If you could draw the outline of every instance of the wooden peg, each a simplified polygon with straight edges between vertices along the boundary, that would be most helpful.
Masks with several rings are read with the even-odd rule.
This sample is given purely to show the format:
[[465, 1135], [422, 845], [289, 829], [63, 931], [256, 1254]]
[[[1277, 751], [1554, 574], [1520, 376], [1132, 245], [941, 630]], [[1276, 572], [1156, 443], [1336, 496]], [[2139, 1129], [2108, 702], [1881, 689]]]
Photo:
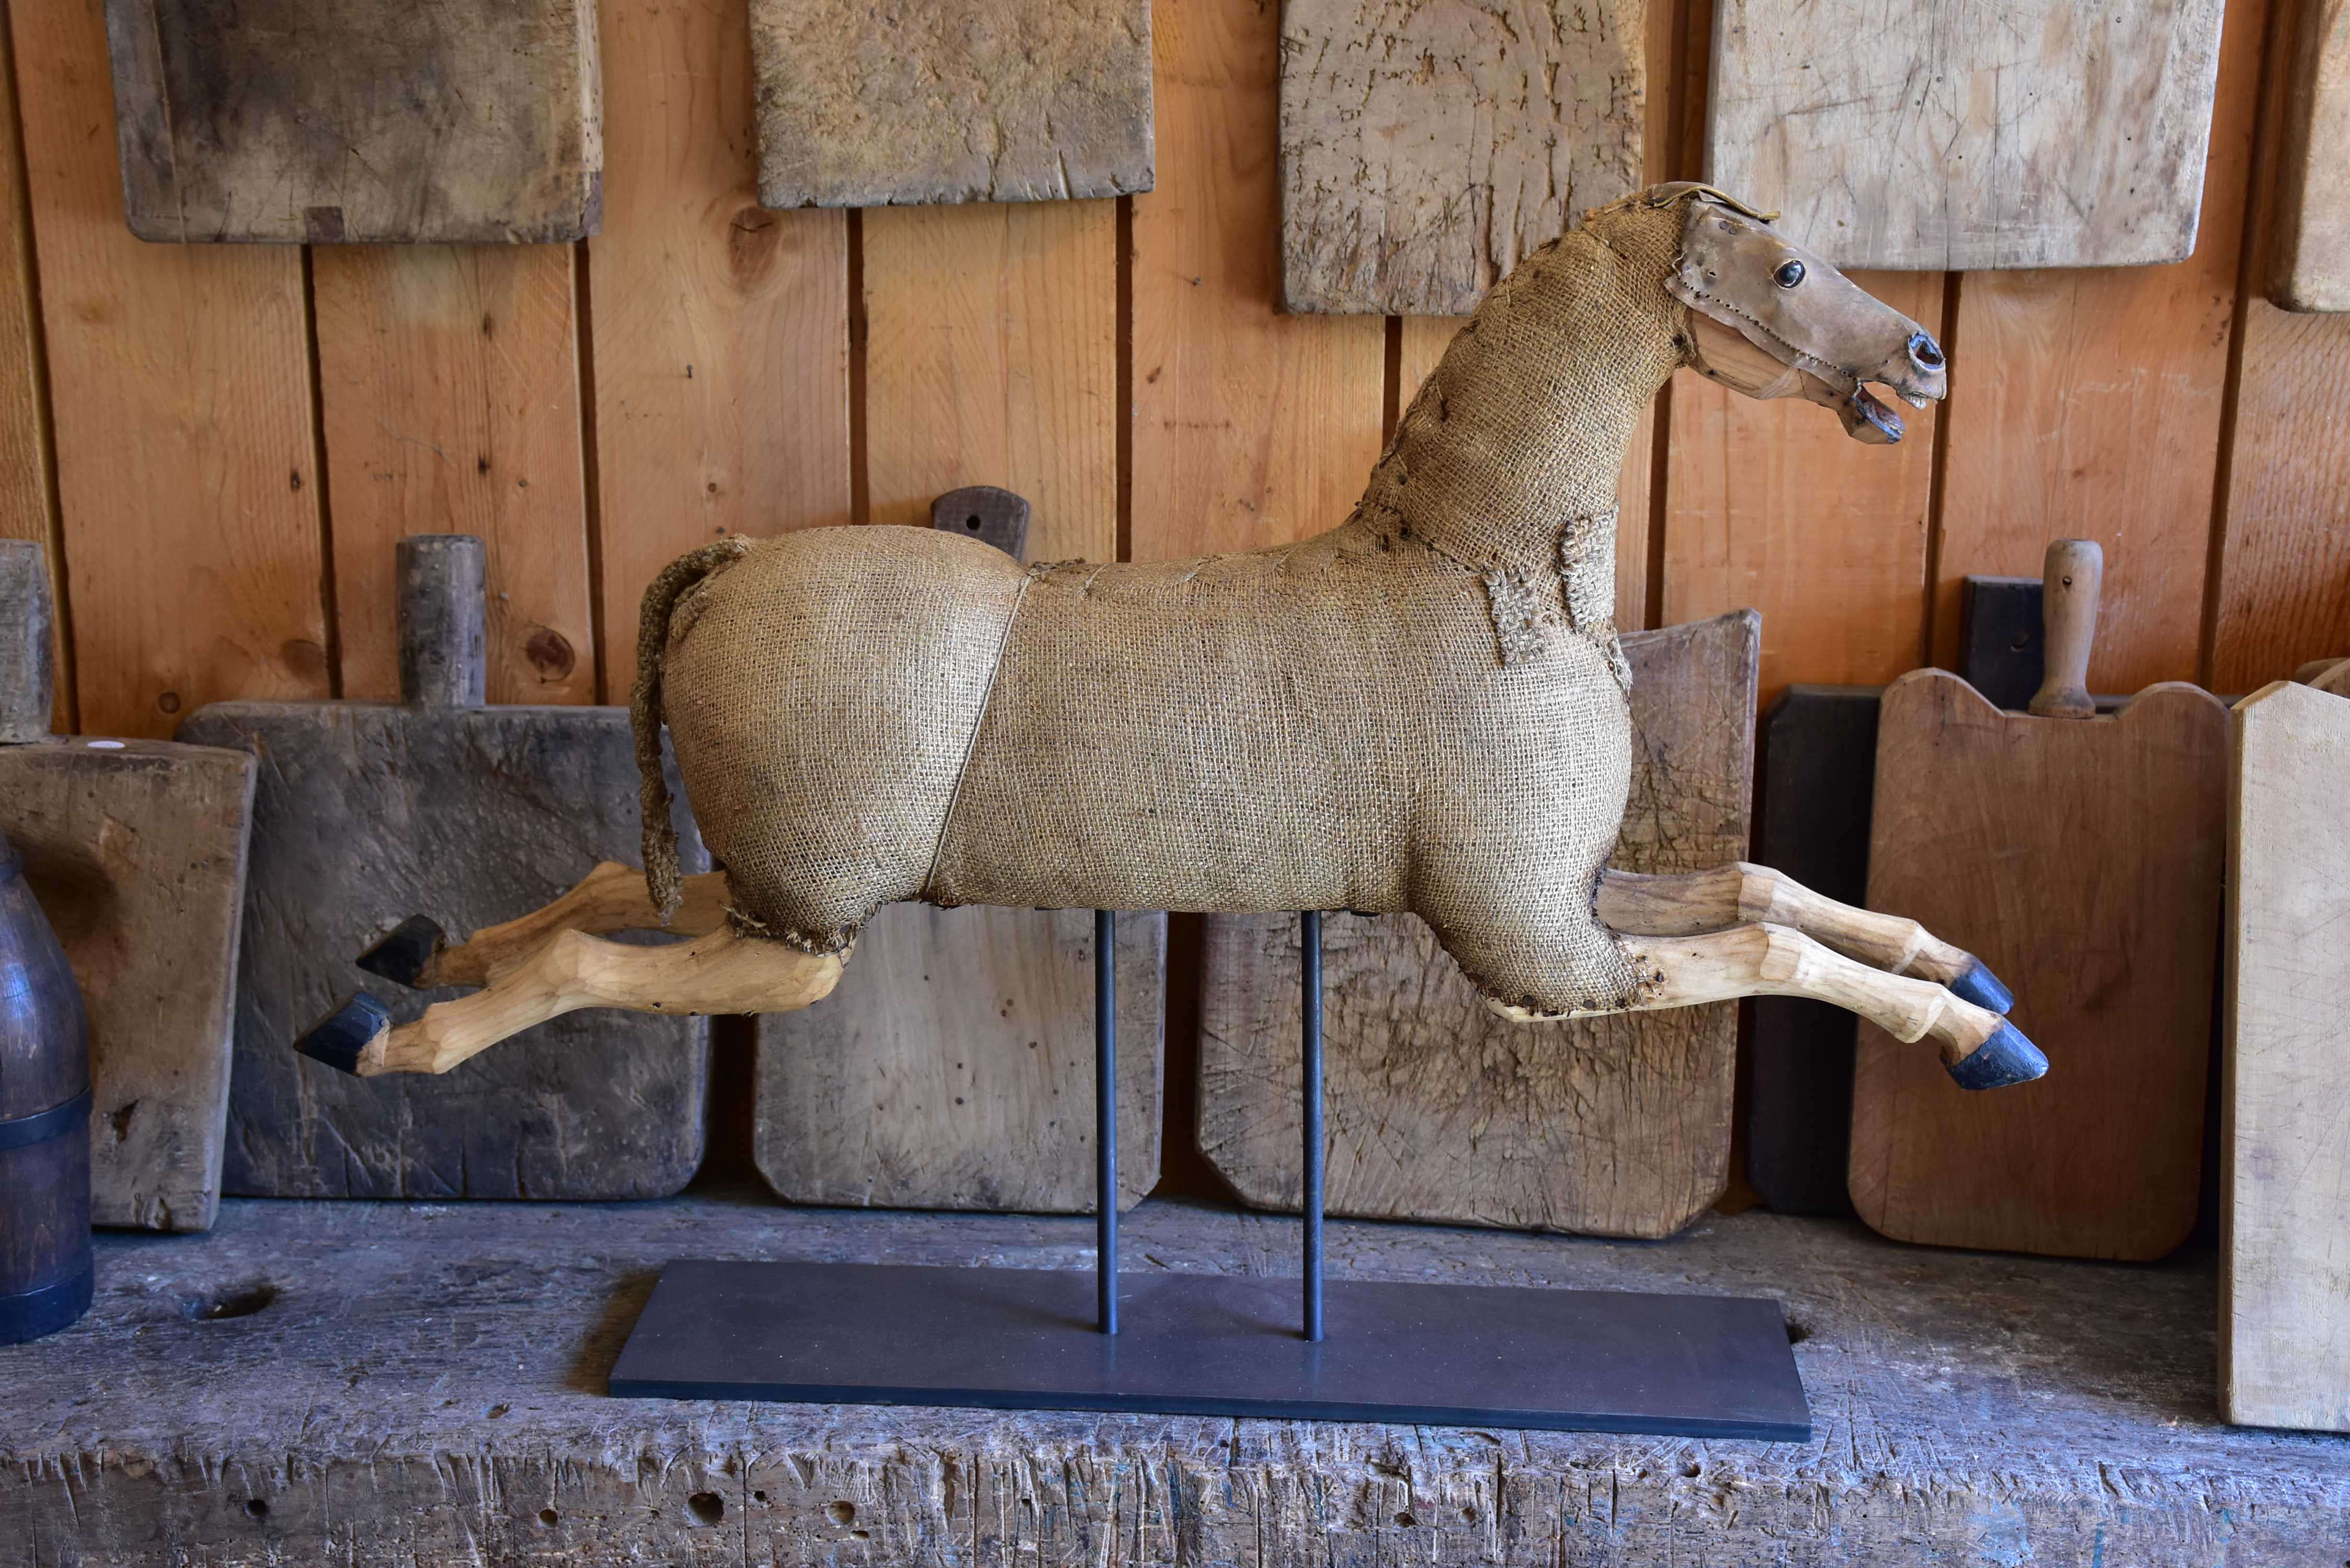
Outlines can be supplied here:
[[50, 735], [54, 681], [52, 606], [45, 549], [38, 542], [0, 539], [0, 744], [19, 744], [46, 739]]
[[476, 707], [486, 701], [485, 550], [479, 537], [459, 535], [414, 535], [397, 545], [398, 613], [401, 701], [415, 706]]
[[2045, 672], [2043, 683], [2027, 708], [2032, 716], [2084, 719], [2095, 717], [2095, 708], [2086, 688], [2086, 671], [2093, 644], [2102, 576], [2102, 548], [2090, 540], [2059, 540], [2050, 543], [2043, 562], [2043, 618], [2045, 640]]

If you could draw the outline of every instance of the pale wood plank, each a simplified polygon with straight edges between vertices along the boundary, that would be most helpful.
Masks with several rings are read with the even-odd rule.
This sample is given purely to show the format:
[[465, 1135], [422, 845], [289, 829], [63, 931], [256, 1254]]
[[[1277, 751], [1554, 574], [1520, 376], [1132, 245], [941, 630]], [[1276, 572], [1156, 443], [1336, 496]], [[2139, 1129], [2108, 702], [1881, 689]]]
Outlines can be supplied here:
[[2350, 1211], [2350, 948], [2338, 935], [2350, 915], [2350, 835], [2340, 806], [2342, 781], [2350, 775], [2350, 700], [2286, 681], [2266, 687], [2237, 708], [2229, 831], [2223, 1235], [2220, 1336], [2223, 1410], [2230, 1422], [2350, 1432], [2350, 1275], [2342, 1265], [2344, 1216]]
[[2283, 85], [2271, 246], [2263, 272], [2269, 296], [2289, 311], [2332, 312], [2350, 311], [2350, 213], [2340, 199], [2339, 172], [2350, 161], [2350, 6], [2338, 0], [2302, 0], [2293, 19], [2291, 58], [2277, 65], [2288, 71]]
[[2105, 548], [2104, 621], [2090, 673], [2091, 690], [2126, 692], [2157, 680], [2196, 677], [2230, 328], [2237, 286], [2265, 5], [2241, 0], [2227, 10], [2204, 206], [2194, 256], [2179, 266], [2151, 269], [1977, 274], [1961, 280], [1952, 343], [1943, 521], [1934, 612], [1936, 663], [1956, 668], [1960, 583], [1967, 574], [2036, 576], [2050, 537], [2093, 537]]
[[2079, 5], [2071, 0], [1960, 0], [1924, 13], [1893, 0], [1721, 0], [1714, 47], [1705, 176], [1766, 207], [1783, 208], [1788, 234], [1845, 266], [1933, 270], [2136, 265], [2179, 260], [2198, 250], [2198, 201], [2225, 194], [2203, 181], [2224, 0]]
[[1113, 202], [1077, 202], [876, 210], [864, 217], [864, 292], [868, 324], [865, 423], [870, 521], [929, 526], [931, 500], [965, 484], [997, 484], [1030, 500], [1029, 559], [1112, 561], [1117, 550], [1117, 213]]
[[1380, 0], [1286, 0], [1282, 9], [1280, 126], [1284, 304], [1294, 311], [1462, 315], [1524, 254], [1566, 231], [1585, 211], [1624, 195], [1642, 183], [1648, 0], [1496, 6], [1448, 3], [1396, 6]]
[[649, 579], [674, 556], [725, 533], [768, 534], [793, 527], [848, 522], [847, 216], [837, 212], [769, 213], [758, 205], [753, 152], [751, 68], [744, 12], [716, 0], [604, 0], [606, 226], [588, 246], [606, 692], [626, 692], [633, 678], [639, 600]]
[[1975, 1094], [1957, 1087], [1934, 1057], [1862, 1023], [1854, 1091], [1849, 1190], [1864, 1220], [1896, 1239], [1945, 1245], [2140, 1261], [2162, 1257], [2188, 1239], [2197, 1212], [2224, 850], [2227, 712], [2211, 695], [2181, 683], [2151, 688], [2114, 718], [2044, 719], [1997, 711], [1955, 675], [1919, 670], [1888, 686], [1880, 708], [1867, 906], [1908, 917], [1979, 956], [2014, 992], [2013, 1023], [2050, 1057], [2049, 1075], [2030, 1084]]
[[488, 564], [488, 691], [491, 702], [589, 702], [595, 696], [573, 292], [574, 253], [567, 247], [349, 247], [319, 249], [313, 274], [323, 422], [335, 528], [337, 607], [345, 697], [385, 700], [399, 696], [393, 547], [414, 532], [475, 534], [485, 541]]
[[[1766, 703], [1788, 682], [1873, 683], [1887, 680], [1917, 664], [1921, 640], [1936, 411], [1904, 412], [1909, 433], [1892, 449], [1854, 441], [1830, 412], [1796, 398], [1758, 402], [1689, 371], [1672, 386], [1673, 438], [1669, 460], [1663, 618], [1673, 624], [1749, 605], [1763, 611], [1762, 691]], [[1862, 274], [1854, 281], [1915, 321], [1939, 322], [1944, 288], [1940, 275]]]
[[440, 0], [430, 5], [388, 5], [326, 0], [106, 0], [130, 226], [143, 238], [169, 242], [566, 242], [594, 232], [602, 192], [595, 0]]
[[102, 16], [91, 0], [26, 0], [12, 12], [50, 377], [59, 492], [83, 725], [98, 732], [167, 736], [181, 715], [220, 697], [325, 697], [328, 682], [300, 254], [286, 248], [160, 247], [139, 242], [125, 226]]
[[1274, 7], [1250, 0], [1164, 0], [1156, 8], [1160, 143], [1158, 190], [1134, 198], [1134, 399], [1132, 556], [1158, 560], [1284, 543], [1340, 524], [1359, 496], [1382, 444], [1383, 324], [1376, 318], [1301, 318], [1280, 316], [1276, 132], [1279, 38]]

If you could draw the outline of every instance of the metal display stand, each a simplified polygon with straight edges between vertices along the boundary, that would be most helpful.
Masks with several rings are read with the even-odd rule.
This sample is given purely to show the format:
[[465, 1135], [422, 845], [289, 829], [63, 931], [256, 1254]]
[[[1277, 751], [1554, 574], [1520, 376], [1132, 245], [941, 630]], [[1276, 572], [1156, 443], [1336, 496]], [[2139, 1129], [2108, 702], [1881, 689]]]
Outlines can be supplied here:
[[1114, 916], [1097, 911], [1097, 1269], [1085, 1272], [845, 1263], [678, 1261], [666, 1268], [608, 1378], [612, 1396], [1047, 1408], [1573, 1429], [1806, 1441], [1810, 1417], [1778, 1303], [1770, 1300], [1491, 1286], [1324, 1281], [1323, 959], [1320, 914], [1301, 914], [1302, 1292], [1292, 1318], [1278, 1279], [1158, 1272], [1121, 1280], [1118, 1267]]

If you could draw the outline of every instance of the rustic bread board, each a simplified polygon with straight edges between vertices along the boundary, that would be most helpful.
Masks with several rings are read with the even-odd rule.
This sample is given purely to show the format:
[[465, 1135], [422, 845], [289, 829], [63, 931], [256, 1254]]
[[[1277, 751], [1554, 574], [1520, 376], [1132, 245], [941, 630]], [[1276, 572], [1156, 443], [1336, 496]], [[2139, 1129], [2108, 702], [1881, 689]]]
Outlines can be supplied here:
[[[1724, 1191], [1731, 1142], [1736, 1033], [1734, 1003], [1533, 1026], [1494, 1017], [1417, 916], [1326, 917], [1326, 1208], [1330, 1213], [1656, 1238], [1673, 1233]], [[1692, 870], [1740, 858], [1746, 851], [1761, 635], [1759, 616], [1746, 611], [1624, 639], [1634, 670], [1635, 771], [1616, 864], [1648, 872]], [[1299, 960], [1295, 916], [1209, 917], [1204, 949], [1199, 1134], [1201, 1150], [1245, 1202], [1294, 1210], [1300, 1201]]]
[[1851, 1140], [1851, 1195], [1863, 1220], [1893, 1238], [1947, 1245], [2127, 1260], [2160, 1258], [2189, 1237], [2197, 1211], [2223, 866], [2227, 711], [2209, 692], [2178, 682], [2149, 687], [2111, 718], [2042, 719], [1999, 711], [1957, 677], [1928, 669], [1895, 680], [1882, 698], [1870, 851], [1869, 907], [1909, 916], [1978, 955], [2014, 992], [2013, 1021], [2049, 1055], [2051, 1071], [2035, 1083], [1972, 1095], [1953, 1085], [1932, 1052], [1861, 1026]]
[[139, 237], [160, 241], [564, 243], [595, 233], [600, 219], [602, 162], [596, 7], [591, 0], [442, 0], [429, 5], [361, 5], [350, 0], [105, 0], [128, 223]]
[[1153, 189], [1154, 163], [1150, 0], [1060, 0], [1044, 6], [1019, 0], [932, 0], [897, 10], [880, 26], [871, 6], [850, 0], [750, 0], [751, 52], [755, 78], [760, 199], [770, 209], [1112, 197]]
[[2350, 218], [2338, 188], [2339, 172], [2350, 160], [2350, 5], [2343, 0], [2300, 0], [2296, 15], [2288, 14], [2295, 34], [2284, 100], [2268, 259], [2267, 295], [2288, 311], [2350, 311]]
[[1783, 210], [1783, 228], [1843, 266], [1928, 270], [2127, 265], [2183, 260], [2194, 249], [2218, 69], [2223, 0], [1964, 0], [1923, 10], [1869, 0], [1717, 0], [1704, 177], [1756, 203]]
[[[808, 1010], [759, 1020], [756, 1156], [761, 1171], [781, 1197], [803, 1204], [1086, 1213], [1096, 1208], [1094, 1136], [1095, 972], [1092, 911], [886, 907], [867, 928], [835, 993]], [[1156, 1184], [1159, 1165], [1164, 1033], [1166, 915], [1144, 911], [1118, 917], [1119, 1188], [1122, 1204], [1137, 1202]]]
[[2236, 708], [2229, 817], [2223, 1235], [2220, 1346], [2223, 1411], [2230, 1422], [2350, 1432], [2350, 1273], [2342, 1260], [2350, 1211], [2350, 828], [2341, 806], [2344, 781], [2350, 778], [2350, 699], [2290, 682], [2274, 682]]
[[1586, 211], [1642, 186], [1648, 0], [1554, 1], [1508, 8], [1449, 0], [1401, 7], [1378, 0], [1283, 0], [1280, 133], [1284, 305], [1293, 312], [1463, 315], [1524, 254], [1565, 233]]
[[[459, 991], [409, 992], [359, 969], [351, 961], [407, 916], [421, 912], [457, 935], [527, 912], [571, 887], [600, 860], [639, 858], [638, 776], [627, 711], [615, 708], [248, 703], [212, 704], [181, 725], [181, 737], [262, 757], [244, 919], [225, 1189], [252, 1197], [621, 1199], [666, 1195], [685, 1184], [702, 1158], [708, 1021], [603, 1010], [580, 1011], [537, 1027], [442, 1076], [350, 1077], [296, 1054], [292, 1043], [321, 1014], [356, 991], [369, 990], [402, 1022]], [[680, 827], [695, 870], [707, 862], [681, 805]]]

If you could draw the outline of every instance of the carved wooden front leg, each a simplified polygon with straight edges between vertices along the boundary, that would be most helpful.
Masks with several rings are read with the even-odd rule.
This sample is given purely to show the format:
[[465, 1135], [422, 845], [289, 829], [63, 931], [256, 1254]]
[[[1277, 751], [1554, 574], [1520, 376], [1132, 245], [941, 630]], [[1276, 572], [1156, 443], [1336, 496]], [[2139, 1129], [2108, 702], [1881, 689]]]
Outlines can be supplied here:
[[665, 925], [651, 901], [642, 871], [612, 861], [598, 864], [577, 887], [548, 904], [512, 920], [481, 929], [462, 944], [449, 945], [440, 925], [422, 916], [411, 917], [356, 961], [360, 968], [416, 990], [454, 985], [482, 986], [525, 958], [558, 931], [574, 930], [598, 936], [628, 929], [667, 929], [681, 936], [702, 936], [723, 928], [728, 893], [723, 872], [703, 873], [682, 879], [683, 905]]
[[1690, 874], [1652, 876], [1613, 870], [1605, 873], [1598, 891], [1597, 914], [1608, 927], [1629, 935], [1674, 936], [1723, 929], [1738, 924], [1764, 923], [1793, 928], [1848, 956], [1895, 974], [1937, 981], [1966, 1001], [2002, 1015], [2013, 1005], [2011, 992], [1972, 953], [1940, 940], [1915, 920], [1846, 905], [1812, 891], [1780, 871], [1750, 863], [1735, 862]]
[[432, 1006], [412, 1023], [393, 1026], [380, 1003], [362, 993], [311, 1030], [296, 1047], [323, 1063], [363, 1076], [395, 1072], [442, 1073], [505, 1038], [568, 1012], [598, 1005], [691, 1015], [792, 1012], [823, 999], [837, 985], [847, 954], [815, 955], [724, 928], [691, 940], [653, 947], [625, 945], [570, 929], [559, 932], [521, 961], [503, 968], [480, 992]]

